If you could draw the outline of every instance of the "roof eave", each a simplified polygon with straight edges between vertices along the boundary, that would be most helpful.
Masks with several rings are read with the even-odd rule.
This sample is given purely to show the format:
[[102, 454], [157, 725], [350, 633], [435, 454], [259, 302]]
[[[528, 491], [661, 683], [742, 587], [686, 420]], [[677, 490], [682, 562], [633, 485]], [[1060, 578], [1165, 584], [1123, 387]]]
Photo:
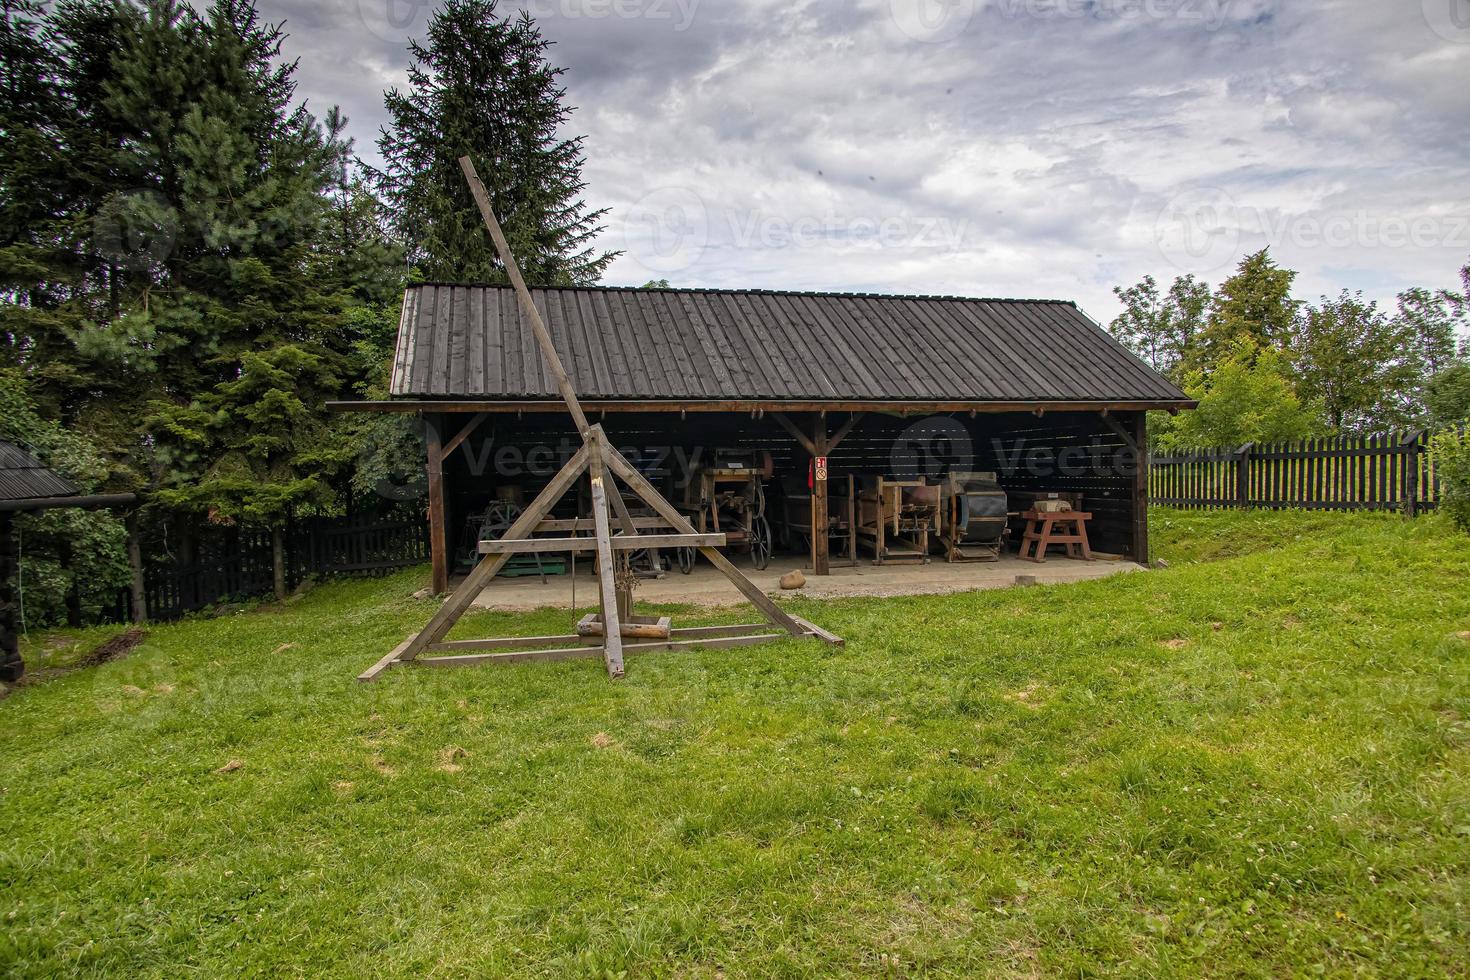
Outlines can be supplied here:
[[[1195, 409], [1199, 402], [1187, 399], [1034, 400], [1014, 401], [937, 399], [933, 400], [789, 399], [694, 400], [686, 399], [585, 399], [580, 400], [586, 410], [613, 413], [706, 412], [740, 413], [774, 411], [809, 412], [872, 412], [897, 414], [959, 412], [992, 413], [1027, 412], [1179, 411]], [[557, 413], [567, 410], [561, 401], [550, 399], [495, 399], [402, 397], [383, 401], [334, 401], [326, 403], [329, 411], [356, 413], [512, 413], [516, 412]]]

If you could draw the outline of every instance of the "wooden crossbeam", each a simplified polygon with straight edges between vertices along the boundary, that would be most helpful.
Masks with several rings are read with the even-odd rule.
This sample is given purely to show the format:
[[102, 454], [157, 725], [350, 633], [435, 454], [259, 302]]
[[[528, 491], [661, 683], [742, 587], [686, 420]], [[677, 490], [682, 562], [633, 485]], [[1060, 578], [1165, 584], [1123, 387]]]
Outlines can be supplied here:
[[[478, 549], [481, 555], [562, 552], [586, 553], [597, 550], [597, 539], [585, 538], [548, 538], [513, 540], [502, 539], [479, 542]], [[636, 535], [617, 534], [610, 538], [613, 551], [634, 551], [652, 548], [703, 547], [724, 547], [727, 542], [725, 534], [672, 534]]]
[[[545, 520], [535, 529], [535, 533], [574, 533], [595, 531], [595, 522], [590, 518], [571, 520]], [[659, 517], [632, 517], [635, 530], [652, 530], [672, 528], [668, 521]]]
[[[421, 665], [451, 667], [494, 665], [511, 665], [524, 663], [589, 659], [594, 659], [601, 655], [599, 648], [583, 646], [557, 649], [425, 658], [418, 661]], [[720, 649], [767, 643], [776, 640], [789, 638], [788, 633], [768, 632], [754, 635], [694, 640], [651, 641], [627, 644], [621, 647], [622, 653], [633, 654], [654, 651], [672, 651], [696, 649]]]

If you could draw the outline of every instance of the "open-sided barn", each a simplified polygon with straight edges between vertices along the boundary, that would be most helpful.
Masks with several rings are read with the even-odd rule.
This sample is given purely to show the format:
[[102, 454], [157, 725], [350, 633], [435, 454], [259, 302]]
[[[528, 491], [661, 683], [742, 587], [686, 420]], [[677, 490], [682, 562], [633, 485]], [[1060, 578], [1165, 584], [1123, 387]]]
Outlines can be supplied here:
[[[1193, 407], [1186, 395], [1131, 354], [1074, 305], [1066, 302], [784, 292], [585, 287], [531, 291], [585, 407], [621, 449], [676, 498], [692, 473], [726, 459], [758, 460], [768, 476], [772, 522], [808, 529], [843, 525], [833, 494], [862, 493], [863, 480], [937, 481], [948, 472], [992, 472], [1014, 502], [1054, 493], [1076, 495], [1091, 514], [1094, 548], [1142, 560], [1147, 556], [1145, 412]], [[425, 284], [406, 293], [388, 402], [338, 403], [342, 410], [420, 413], [426, 421], [428, 485], [436, 587], [442, 591], [453, 568], [474, 553], [475, 518], [494, 500], [512, 500], [537, 488], [579, 444], [511, 287]], [[829, 535], [819, 533], [809, 542], [811, 564], [823, 574], [831, 561]]]

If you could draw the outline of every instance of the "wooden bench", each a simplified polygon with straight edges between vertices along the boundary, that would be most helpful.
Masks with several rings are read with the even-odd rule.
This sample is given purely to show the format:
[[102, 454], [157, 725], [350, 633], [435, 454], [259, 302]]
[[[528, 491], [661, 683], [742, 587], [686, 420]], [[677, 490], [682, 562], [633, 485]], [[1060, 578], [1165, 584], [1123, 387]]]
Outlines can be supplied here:
[[1088, 512], [1071, 511], [1067, 512], [1041, 512], [1030, 510], [1019, 515], [1029, 523], [1021, 541], [1020, 557], [1031, 562], [1045, 562], [1047, 549], [1054, 544], [1065, 545], [1068, 558], [1086, 561], [1093, 561], [1087, 530], [1087, 522], [1094, 516]]

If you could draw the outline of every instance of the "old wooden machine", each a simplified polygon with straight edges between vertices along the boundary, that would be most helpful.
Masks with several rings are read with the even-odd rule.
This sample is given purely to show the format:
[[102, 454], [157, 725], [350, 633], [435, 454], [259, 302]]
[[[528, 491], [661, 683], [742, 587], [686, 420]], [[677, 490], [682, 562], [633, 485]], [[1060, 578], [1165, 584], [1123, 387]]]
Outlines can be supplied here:
[[[771, 526], [768, 518], [765, 482], [773, 473], [773, 463], [769, 453], [757, 453], [745, 460], [723, 460], [719, 465], [699, 468], [686, 486], [683, 510], [700, 533], [724, 533], [731, 551], [749, 554], [756, 569], [763, 570], [770, 565], [773, 544]], [[680, 556], [681, 570], [687, 573], [693, 569], [693, 549], [684, 549]]]
[[875, 565], [891, 561], [915, 561], [926, 563], [930, 562], [930, 535], [942, 532], [940, 497], [940, 488], [921, 480], [890, 480], [880, 475], [862, 478], [857, 501], [857, 533], [859, 541], [872, 550]]
[[[749, 645], [789, 635], [811, 637], [840, 646], [843, 640], [807, 621], [786, 613], [739, 571], [719, 549], [727, 543], [724, 533], [700, 533], [608, 440], [601, 426], [589, 423], [495, 215], [489, 197], [468, 156], [459, 163], [553, 379], [583, 441], [582, 447], [498, 539], [479, 543], [482, 560], [425, 625], [358, 678], [370, 682], [398, 665], [461, 666], [566, 660], [601, 656], [612, 679], [624, 676], [624, 654], [659, 649], [687, 649]], [[584, 619], [576, 633], [554, 637], [447, 640], [447, 635], [481, 592], [514, 554], [568, 552], [593, 552], [598, 575], [600, 613]], [[627, 564], [628, 553], [651, 548], [697, 548], [767, 618], [764, 624], [674, 630], [668, 618], [638, 617], [632, 613], [632, 587], [637, 582]], [[556, 503], [585, 477], [591, 483], [592, 519], [553, 520], [548, 517]], [[655, 518], [633, 518], [620, 490], [619, 482], [656, 514]]]
[[996, 474], [991, 472], [953, 472], [946, 476], [941, 485], [943, 516], [940, 537], [946, 559], [951, 563], [977, 561], [996, 561], [1000, 559], [1009, 530], [1007, 493], [1000, 486]]

